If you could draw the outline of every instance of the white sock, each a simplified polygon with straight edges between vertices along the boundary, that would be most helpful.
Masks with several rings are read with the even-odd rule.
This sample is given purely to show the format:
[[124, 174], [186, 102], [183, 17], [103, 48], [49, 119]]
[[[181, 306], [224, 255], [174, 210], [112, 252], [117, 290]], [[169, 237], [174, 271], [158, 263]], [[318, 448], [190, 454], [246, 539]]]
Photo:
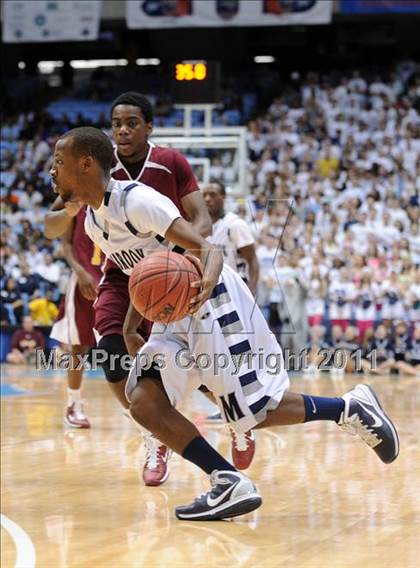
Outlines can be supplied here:
[[75, 402], [80, 402], [81, 398], [81, 389], [75, 389], [67, 388], [67, 396], [68, 406], [70, 406]]

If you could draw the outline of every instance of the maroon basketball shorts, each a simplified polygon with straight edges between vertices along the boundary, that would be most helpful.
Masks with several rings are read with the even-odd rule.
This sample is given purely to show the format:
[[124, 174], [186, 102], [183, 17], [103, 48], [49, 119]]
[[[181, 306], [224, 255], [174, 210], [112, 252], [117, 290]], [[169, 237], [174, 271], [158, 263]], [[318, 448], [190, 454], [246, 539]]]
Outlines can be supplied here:
[[[120, 270], [112, 268], [106, 271], [99, 285], [98, 295], [94, 304], [95, 314], [95, 334], [97, 342], [103, 337], [114, 334], [123, 335], [123, 325], [130, 302], [128, 287], [129, 277]], [[151, 322], [145, 321], [139, 331], [143, 337], [148, 337], [151, 327]]]

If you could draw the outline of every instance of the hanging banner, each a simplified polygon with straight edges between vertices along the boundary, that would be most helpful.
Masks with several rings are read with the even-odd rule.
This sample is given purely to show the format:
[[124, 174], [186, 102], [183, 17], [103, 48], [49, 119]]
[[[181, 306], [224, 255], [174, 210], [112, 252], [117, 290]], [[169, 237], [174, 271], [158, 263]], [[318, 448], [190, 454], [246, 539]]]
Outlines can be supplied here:
[[97, 40], [100, 20], [101, 6], [101, 0], [3, 0], [3, 43], [35, 42], [86, 41]]
[[349, 14], [352, 13], [401, 13], [407, 13], [420, 12], [420, 0], [341, 0], [341, 12]]
[[231, 26], [266, 26], [327, 24], [331, 22], [332, 8], [332, 0], [126, 0], [126, 15], [127, 25], [129, 29], [154, 28], [212, 27]]

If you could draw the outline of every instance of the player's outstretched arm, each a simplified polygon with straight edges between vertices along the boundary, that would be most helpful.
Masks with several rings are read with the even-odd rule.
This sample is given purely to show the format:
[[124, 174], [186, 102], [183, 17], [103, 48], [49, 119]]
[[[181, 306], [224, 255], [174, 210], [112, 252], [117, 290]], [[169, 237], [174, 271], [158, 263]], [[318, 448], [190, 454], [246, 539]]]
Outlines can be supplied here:
[[96, 299], [97, 293], [97, 287], [95, 281], [91, 275], [76, 259], [73, 253], [73, 245], [72, 245], [74, 226], [74, 221], [71, 219], [71, 223], [62, 236], [62, 247], [63, 255], [69, 265], [76, 275], [81, 294], [88, 300], [93, 301]]
[[44, 221], [44, 234], [49, 240], [63, 235], [73, 223], [73, 219], [81, 209], [83, 203], [77, 202], [70, 202], [65, 204], [60, 196], [58, 196], [46, 215]]
[[223, 265], [223, 256], [221, 251], [207, 241], [196, 231], [192, 225], [181, 218], [177, 218], [172, 223], [166, 232], [165, 238], [171, 242], [191, 252], [194, 256], [199, 258], [202, 264], [201, 268], [202, 274], [201, 281], [192, 284], [200, 290], [191, 302], [189, 311], [191, 314], [196, 312], [205, 301], [209, 299], [214, 288], [218, 281]]
[[212, 222], [207, 208], [202, 195], [199, 190], [189, 194], [188, 194], [182, 198], [181, 203], [195, 229], [199, 232], [201, 236], [205, 238], [212, 234]]
[[126, 346], [128, 352], [131, 356], [135, 356], [144, 344], [145, 340], [138, 332], [141, 323], [144, 319], [143, 316], [138, 313], [131, 302], [130, 303], [125, 319], [123, 326], [123, 335]]

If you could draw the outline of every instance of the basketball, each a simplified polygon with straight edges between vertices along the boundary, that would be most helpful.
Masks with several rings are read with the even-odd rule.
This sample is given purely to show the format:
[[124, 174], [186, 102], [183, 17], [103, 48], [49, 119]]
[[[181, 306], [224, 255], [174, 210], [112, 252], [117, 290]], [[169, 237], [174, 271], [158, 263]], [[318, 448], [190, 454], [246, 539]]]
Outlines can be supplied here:
[[192, 288], [191, 284], [202, 277], [195, 266], [186, 256], [170, 251], [159, 251], [149, 255], [135, 266], [129, 280], [129, 293], [132, 302], [137, 311], [147, 319], [154, 322], [167, 323], [177, 321], [186, 316], [190, 301], [198, 292], [198, 288]]

